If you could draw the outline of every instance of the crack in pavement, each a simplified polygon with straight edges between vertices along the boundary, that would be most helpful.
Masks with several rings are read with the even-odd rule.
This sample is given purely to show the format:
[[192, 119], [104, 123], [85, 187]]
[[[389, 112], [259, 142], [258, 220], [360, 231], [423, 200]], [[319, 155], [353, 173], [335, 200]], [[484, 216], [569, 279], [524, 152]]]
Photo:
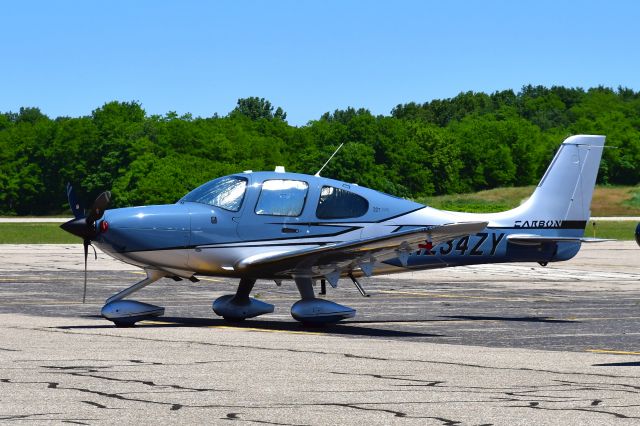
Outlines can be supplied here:
[[[78, 420], [92, 421], [98, 419], [70, 419], [48, 418], [40, 418], [43, 416], [57, 416], [65, 414], [63, 413], [31, 413], [29, 414], [22, 414], [16, 415], [0, 416], [0, 421], [41, 421], [59, 421], [62, 423], [67, 423], [85, 425], [89, 425], [89, 423], [85, 423]], [[36, 417], [38, 418], [31, 418]]]
[[0, 420], [10, 420], [23, 419], [31, 417], [45, 416], [54, 415], [61, 415], [65, 413], [34, 413], [32, 414], [24, 414], [16, 415], [4, 416], [0, 416]]
[[18, 329], [26, 329], [35, 331], [59, 333], [75, 335], [75, 334], [93, 336], [98, 336], [118, 339], [148, 341], [152, 341], [162, 343], [174, 343], [200, 345], [226, 348], [245, 349], [262, 350], [266, 351], [341, 356], [348, 358], [364, 359], [378, 361], [387, 361], [459, 366], [473, 368], [486, 369], [500, 371], [526, 371], [565, 375], [587, 376], [613, 378], [617, 378], [640, 379], [640, 376], [634, 376], [618, 375], [599, 373], [590, 373], [563, 371], [522, 367], [500, 367], [477, 364], [448, 361], [443, 361], [403, 358], [389, 358], [351, 354], [343, 352], [332, 352], [312, 350], [302, 350], [287, 348], [271, 348], [262, 346], [252, 345], [225, 344], [190, 340], [158, 339], [135, 336], [128, 336], [98, 333], [82, 332], [51, 328], [14, 327]]
[[413, 384], [408, 386], [415, 386], [434, 387], [440, 384], [447, 383], [444, 381], [426, 380], [410, 378], [399, 376], [386, 375], [367, 373], [360, 373], [338, 372], [332, 372], [334, 371], [328, 373], [339, 375], [358, 376], [374, 377], [372, 378], [395, 380], [401, 381], [418, 382], [422, 384]]
[[18, 381], [10, 379], [2, 378], [0, 383], [13, 384], [47, 384], [49, 389], [64, 390], [73, 390], [84, 393], [87, 393], [113, 399], [132, 402], [137, 402], [165, 406], [169, 406], [170, 411], [175, 411], [184, 408], [226, 408], [230, 409], [237, 408], [276, 408], [293, 406], [290, 404], [279, 404], [261, 405], [250, 407], [244, 405], [222, 404], [183, 404], [170, 402], [156, 401], [147, 399], [126, 397], [119, 393], [115, 392], [108, 392], [70, 386], [60, 386], [59, 382], [35, 381]]
[[599, 388], [593, 386], [612, 385], [619, 386], [625, 388], [629, 388], [638, 390], [639, 392], [637, 392], [630, 390], [619, 390], [621, 391], [636, 394], [640, 392], [640, 386], [618, 383], [591, 383], [587, 382], [587, 383], [574, 382], [563, 380], [559, 380], [557, 379], [553, 381], [565, 384], [575, 385], [579, 384], [585, 386], [591, 386], [593, 387], [587, 389], [594, 390], [599, 390]]
[[617, 418], [626, 419], [640, 419], [640, 417], [632, 416], [628, 416], [620, 413], [602, 410], [598, 410], [585, 408], [559, 408], [545, 407], [541, 406], [538, 402], [531, 402], [527, 405], [513, 405], [507, 407], [514, 408], [518, 407], [521, 408], [527, 408], [543, 410], [548, 411], [576, 411], [581, 412], [594, 413], [605, 414], [613, 416]]
[[[571, 407], [553, 408], [540, 406], [540, 401], [530, 401], [526, 408], [540, 407], [539, 409], [581, 411], [612, 415], [621, 418], [632, 418], [621, 413], [590, 408], [600, 406], [602, 399], [577, 399], [573, 396], [543, 395], [539, 393], [549, 391], [558, 392], [597, 391], [624, 392], [639, 393], [625, 389], [621, 389], [617, 387], [639, 389], [639, 386], [616, 383], [598, 383], [598, 387], [584, 387], [584, 385], [592, 385], [592, 383], [584, 383], [561, 380], [553, 380], [557, 385], [528, 386], [532, 389], [509, 390], [501, 389], [455, 386], [453, 392], [476, 393], [482, 395], [489, 393], [501, 393], [513, 398], [493, 397], [504, 401], [521, 402], [523, 398], [529, 399], [533, 397], [537, 399], [546, 398], [545, 403], [589, 402], [589, 407]], [[405, 375], [400, 376], [364, 373], [330, 372], [334, 374], [353, 376], [365, 376], [392, 381], [414, 381], [427, 383], [422, 386], [437, 387], [438, 391], [452, 392], [445, 382], [412, 378]], [[632, 405], [617, 406], [614, 408], [628, 408]], [[399, 386], [417, 386], [413, 384], [406, 385]], [[478, 392], [479, 388], [483, 391]]]
[[82, 400], [80, 402], [103, 409], [118, 409], [116, 408], [110, 408], [106, 406], [92, 401], [88, 401]]
[[267, 424], [285, 426], [307, 426], [309, 425], [303, 424], [284, 423], [278, 422], [272, 422], [261, 420], [249, 419], [245, 419], [240, 417], [240, 413], [230, 412], [232, 413], [227, 413], [225, 417], [221, 418], [221, 420], [236, 421], [250, 422], [252, 423]]
[[188, 391], [197, 392], [232, 392], [231, 390], [210, 388], [195, 388], [172, 384], [158, 384], [153, 381], [149, 380], [127, 379], [123, 379], [93, 374], [93, 370], [87, 372], [65, 371], [73, 367], [40, 366], [49, 369], [63, 369], [64, 371], [59, 371], [58, 374], [63, 374], [80, 377], [89, 377], [101, 380], [112, 381], [124, 383], [138, 383], [146, 386]]
[[[321, 355], [386, 362], [404, 362], [476, 368], [492, 371], [517, 371], [557, 374], [565, 376], [576, 377], [576, 381], [557, 379], [549, 379], [553, 384], [544, 385], [494, 388], [450, 385], [445, 381], [428, 379], [402, 374], [356, 373], [333, 371], [327, 373], [337, 375], [371, 377], [391, 386], [413, 388], [418, 392], [431, 388], [437, 393], [463, 392], [484, 396], [483, 400], [465, 401], [483, 404], [506, 404], [501, 406], [511, 408], [523, 408], [562, 412], [575, 411], [606, 415], [624, 419], [636, 419], [640, 418], [612, 410], [602, 404], [607, 398], [595, 394], [589, 398], [576, 399], [576, 392], [617, 392], [629, 394], [640, 394], [640, 386], [621, 383], [596, 383], [585, 379], [581, 382], [578, 377], [586, 378], [637, 379], [637, 376], [626, 376], [598, 373], [568, 372], [554, 370], [520, 367], [504, 367], [460, 362], [358, 355], [352, 353], [288, 348], [274, 348], [248, 344], [228, 344], [188, 340], [160, 339], [137, 336], [128, 336], [44, 328], [15, 327], [40, 332], [95, 336], [117, 339], [189, 345], [203, 345], [209, 347]], [[437, 421], [444, 425], [458, 425], [463, 421], [442, 417], [413, 415], [400, 410], [388, 408], [390, 402], [355, 402], [281, 403], [248, 406], [231, 404], [200, 404], [159, 401], [146, 397], [131, 396], [134, 392], [117, 392], [96, 390], [84, 387], [61, 385], [60, 381], [19, 381], [0, 377], [0, 384], [35, 384], [46, 385], [47, 389], [71, 390], [110, 399], [157, 405], [176, 411], [186, 408], [262, 409], [277, 408], [327, 407], [331, 406], [348, 409], [386, 413], [396, 418], [429, 419]], [[182, 386], [175, 384], [162, 384], [155, 381], [112, 377], [106, 374], [123, 372], [113, 370], [114, 367], [159, 366], [169, 365], [161, 362], [133, 359], [124, 364], [110, 365], [40, 365], [46, 374], [90, 378], [105, 382], [129, 383], [168, 390], [171, 395], [186, 392], [233, 392], [233, 390]], [[232, 412], [224, 419], [269, 424], [284, 424], [257, 419], [246, 419], [238, 412]], [[394, 405], [451, 403], [456, 401], [393, 401]], [[85, 404], [102, 409], [117, 409], [98, 402], [81, 400]], [[554, 405], [563, 403], [573, 405], [565, 407]], [[572, 394], [562, 395], [547, 394], [555, 392]], [[623, 405], [616, 408], [627, 408], [634, 405]], [[195, 365], [193, 363], [171, 365]], [[583, 407], [576, 403], [589, 404]]]
[[[462, 423], [461, 421], [448, 419], [446, 418], [434, 416], [411, 416], [406, 413], [401, 411], [383, 408], [378, 408], [366, 407], [362, 405], [374, 405], [367, 403], [311, 403], [309, 404], [301, 404], [307, 406], [335, 406], [360, 410], [381, 412], [393, 414], [396, 417], [414, 419], [431, 419], [440, 421], [445, 426], [454, 426]], [[373, 404], [379, 404], [378, 402]]]

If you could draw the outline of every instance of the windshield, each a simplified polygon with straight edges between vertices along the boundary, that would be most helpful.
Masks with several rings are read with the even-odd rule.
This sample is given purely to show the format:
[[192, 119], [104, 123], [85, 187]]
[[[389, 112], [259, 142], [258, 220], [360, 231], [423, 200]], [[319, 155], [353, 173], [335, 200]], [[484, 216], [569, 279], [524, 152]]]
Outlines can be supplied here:
[[227, 210], [236, 212], [240, 209], [246, 191], [247, 181], [244, 177], [226, 176], [214, 180], [204, 184], [190, 192], [181, 199], [180, 202], [193, 202], [206, 204]]

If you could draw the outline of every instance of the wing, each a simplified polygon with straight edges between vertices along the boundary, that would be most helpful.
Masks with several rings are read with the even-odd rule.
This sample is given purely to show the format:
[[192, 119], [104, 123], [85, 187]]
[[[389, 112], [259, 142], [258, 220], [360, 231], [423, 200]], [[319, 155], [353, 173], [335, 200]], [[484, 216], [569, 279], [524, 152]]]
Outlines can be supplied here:
[[373, 238], [363, 239], [286, 252], [264, 253], [252, 256], [239, 261], [234, 267], [236, 271], [258, 276], [282, 276], [302, 274], [315, 276], [333, 274], [351, 271], [359, 267], [366, 275], [370, 275], [374, 263], [398, 257], [405, 266], [410, 253], [419, 249], [418, 245], [430, 241], [434, 246], [442, 242], [463, 236], [476, 233], [486, 228], [488, 222], [463, 222], [400, 231]]
[[583, 237], [569, 237], [547, 236], [542, 236], [531, 234], [512, 234], [507, 236], [507, 241], [511, 243], [519, 245], [534, 246], [546, 243], [573, 242], [588, 243], [612, 241], [612, 239], [603, 239]]

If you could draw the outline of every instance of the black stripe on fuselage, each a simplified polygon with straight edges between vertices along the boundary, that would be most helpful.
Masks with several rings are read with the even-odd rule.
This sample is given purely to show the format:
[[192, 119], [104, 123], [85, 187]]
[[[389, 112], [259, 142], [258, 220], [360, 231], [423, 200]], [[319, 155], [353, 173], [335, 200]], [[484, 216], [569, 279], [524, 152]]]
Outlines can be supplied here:
[[380, 223], [400, 217], [426, 208], [426, 206], [422, 206], [411, 210], [397, 214], [393, 216], [386, 217], [375, 221], [367, 221], [357, 220], [357, 218], [352, 218], [355, 220], [347, 221], [342, 220], [338, 222], [276, 222], [268, 223], [273, 225], [310, 226], [348, 226], [353, 223], [365, 224], [376, 223]]
[[363, 223], [380, 223], [393, 219], [406, 215], [410, 214], [417, 211], [424, 209], [427, 206], [422, 206], [412, 210], [389, 217], [372, 222], [360, 222]]
[[487, 228], [500, 229], [578, 229], [582, 230], [586, 228], [587, 221], [568, 220], [515, 220], [513, 226], [493, 226]]
[[[526, 226], [515, 226], [515, 224], [511, 226], [487, 226], [487, 229], [508, 229], [516, 231], [523, 229], [538, 229], [551, 230], [555, 229], [574, 230], [585, 230], [588, 221], [553, 221], [549, 220], [547, 221], [515, 221]], [[400, 225], [391, 232], [397, 232], [406, 228], [416, 229], [417, 228], [436, 228], [441, 225], [428, 224], [430, 225]]]
[[201, 249], [226, 248], [236, 248], [259, 247], [270, 247], [293, 246], [318, 245], [321, 246], [343, 242], [341, 241], [337, 241], [321, 242], [311, 241], [309, 242], [286, 243], [266, 244], [247, 244], [243, 242], [235, 243], [238, 245], [201, 245], [190, 247], [191, 248]]

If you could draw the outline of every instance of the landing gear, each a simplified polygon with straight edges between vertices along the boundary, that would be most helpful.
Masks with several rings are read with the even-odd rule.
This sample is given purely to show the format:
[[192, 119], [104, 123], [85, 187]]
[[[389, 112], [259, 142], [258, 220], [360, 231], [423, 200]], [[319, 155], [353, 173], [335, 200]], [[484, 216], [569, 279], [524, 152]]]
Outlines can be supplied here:
[[320, 285], [321, 289], [319, 293], [319, 295], [326, 295], [326, 281], [325, 279], [321, 279], [320, 281]]
[[101, 311], [101, 315], [105, 318], [111, 321], [118, 327], [130, 327], [134, 326], [136, 322], [146, 319], [163, 315], [165, 310], [161, 307], [133, 300], [123, 300], [123, 298], [166, 276], [166, 273], [157, 270], [145, 269], [147, 277], [139, 282], [107, 299]]
[[220, 297], [213, 302], [212, 309], [217, 315], [222, 316], [225, 320], [235, 322], [265, 314], [270, 313], [274, 311], [274, 306], [256, 299], [248, 297], [256, 281], [255, 279], [249, 278], [241, 278], [237, 291], [235, 295], [225, 295]]
[[331, 301], [316, 298], [313, 286], [313, 280], [308, 277], [295, 277], [295, 282], [302, 298], [291, 307], [291, 316], [304, 324], [315, 325], [334, 323], [345, 319], [354, 317], [356, 312], [355, 309], [341, 305]]

